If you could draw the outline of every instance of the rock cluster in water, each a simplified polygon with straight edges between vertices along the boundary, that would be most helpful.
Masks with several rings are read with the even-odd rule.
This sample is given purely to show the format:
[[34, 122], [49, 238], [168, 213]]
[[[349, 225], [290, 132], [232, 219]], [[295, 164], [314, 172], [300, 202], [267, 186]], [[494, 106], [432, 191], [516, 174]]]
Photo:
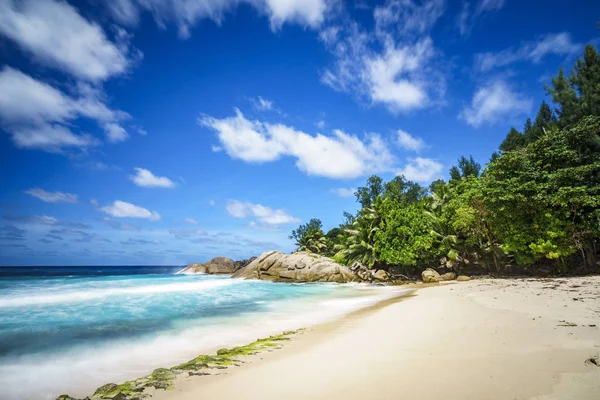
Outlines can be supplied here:
[[[362, 276], [348, 268], [337, 263], [330, 258], [312, 253], [304, 252], [298, 252], [290, 254], [286, 254], [276, 251], [270, 251], [262, 254], [246, 266], [237, 271], [232, 278], [239, 278], [256, 279], [283, 282], [334, 282], [341, 283], [361, 281], [365, 280]], [[372, 280], [376, 282], [387, 281], [390, 277], [383, 271], [379, 272], [372, 275]]]
[[205, 263], [194, 263], [190, 264], [184, 269], [180, 273], [186, 274], [195, 273], [218, 274], [233, 274], [238, 270], [251, 262], [254, 258], [246, 260], [236, 261], [226, 257], [216, 257]]

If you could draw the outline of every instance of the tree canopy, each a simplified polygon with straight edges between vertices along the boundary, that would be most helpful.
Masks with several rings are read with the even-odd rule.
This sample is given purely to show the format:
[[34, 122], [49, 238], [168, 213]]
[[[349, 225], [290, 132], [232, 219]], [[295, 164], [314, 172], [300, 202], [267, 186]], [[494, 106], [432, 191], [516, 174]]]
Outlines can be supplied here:
[[472, 156], [462, 156], [449, 171], [449, 181], [436, 180], [426, 189], [400, 175], [387, 182], [374, 174], [354, 193], [361, 208], [355, 214], [344, 212], [343, 222], [324, 235], [320, 219], [314, 219], [294, 230], [291, 235], [299, 249], [333, 256], [336, 261], [346, 264], [359, 262], [370, 268], [400, 268], [404, 273], [417, 272], [427, 267], [438, 266], [457, 268], [478, 267], [486, 271], [502, 271], [517, 266], [527, 269], [550, 265], [559, 273], [571, 271], [598, 271], [597, 259], [600, 239], [600, 56], [594, 46], [588, 45], [582, 58], [577, 60], [569, 76], [561, 69], [546, 89], [555, 105], [555, 109], [543, 100], [534, 119], [526, 119], [522, 133], [514, 128], [510, 130], [484, 169]]

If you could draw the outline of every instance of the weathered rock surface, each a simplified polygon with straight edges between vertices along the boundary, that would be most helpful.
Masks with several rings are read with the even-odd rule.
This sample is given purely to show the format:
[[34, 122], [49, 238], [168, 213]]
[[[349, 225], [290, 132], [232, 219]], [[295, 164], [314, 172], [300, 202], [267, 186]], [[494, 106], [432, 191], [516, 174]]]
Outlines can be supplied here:
[[193, 263], [189, 265], [183, 270], [180, 273], [188, 274], [193, 273], [220, 274], [232, 274], [242, 267], [243, 262], [236, 262], [230, 258], [222, 257], [216, 257], [205, 263]]
[[469, 281], [472, 279], [468, 276], [464, 275], [460, 275], [455, 279], [458, 281]]
[[329, 258], [306, 252], [297, 252], [288, 255], [277, 251], [270, 251], [262, 254], [245, 267], [237, 271], [232, 278], [238, 278], [257, 279], [284, 282], [335, 282], [342, 283], [363, 280], [347, 267], [339, 264]]
[[375, 279], [375, 280], [383, 282], [389, 281], [391, 278], [390, 276], [386, 271], [382, 270], [377, 270], [373, 276]]
[[445, 273], [440, 276], [441, 280], [446, 281], [452, 280], [456, 279], [457, 276], [456, 273], [452, 272], [447, 272], [449, 273]]
[[436, 271], [430, 268], [426, 268], [422, 273], [422, 279], [424, 283], [429, 283], [438, 282], [442, 280], [441, 275]]

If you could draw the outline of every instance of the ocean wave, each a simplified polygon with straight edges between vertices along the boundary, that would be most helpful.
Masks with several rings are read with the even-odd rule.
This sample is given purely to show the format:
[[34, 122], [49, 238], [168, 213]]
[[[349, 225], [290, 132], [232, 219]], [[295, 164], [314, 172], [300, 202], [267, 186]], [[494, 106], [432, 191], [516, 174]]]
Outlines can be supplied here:
[[[120, 382], [148, 374], [157, 367], [167, 367], [184, 362], [198, 355], [211, 353], [220, 348], [247, 344], [259, 338], [289, 330], [308, 327], [333, 320], [341, 316], [384, 300], [408, 292], [405, 288], [368, 287], [369, 290], [356, 291], [355, 288], [338, 285], [326, 293], [302, 298], [288, 298], [284, 296], [269, 301], [256, 300], [266, 307], [249, 312], [242, 307], [233, 315], [187, 320], [170, 329], [129, 339], [74, 347], [67, 351], [58, 351], [51, 354], [30, 354], [0, 363], [0, 386], [5, 388], [3, 394], [7, 400], [51, 400], [61, 393], [67, 392], [72, 395], [84, 397], [106, 382]], [[240, 280], [213, 280], [221, 285]], [[293, 285], [274, 284], [278, 291]], [[246, 284], [239, 290], [250, 290]]]
[[88, 288], [77, 290], [72, 290], [62, 291], [58, 293], [34, 295], [13, 295], [0, 298], [0, 308], [6, 308], [63, 303], [83, 302], [105, 298], [110, 296], [144, 294], [159, 294], [181, 292], [195, 292], [216, 289], [241, 283], [244, 281], [231, 279], [218, 279], [214, 280], [204, 280], [193, 282], [181, 282], [156, 285], [104, 288]]

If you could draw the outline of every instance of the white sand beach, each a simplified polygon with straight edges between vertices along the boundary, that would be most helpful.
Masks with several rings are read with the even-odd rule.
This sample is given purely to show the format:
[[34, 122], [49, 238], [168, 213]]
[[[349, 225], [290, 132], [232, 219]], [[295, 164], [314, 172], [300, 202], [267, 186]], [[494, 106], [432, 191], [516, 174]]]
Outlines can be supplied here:
[[232, 399], [475, 399], [596, 400], [600, 398], [600, 367], [586, 360], [600, 356], [600, 276], [589, 277], [546, 279], [475, 280], [418, 289], [410, 296], [394, 301], [388, 301], [331, 323], [308, 329], [297, 335], [281, 349], [249, 357], [241, 366], [219, 371], [218, 375], [179, 378], [173, 390], [155, 392], [152, 398], [162, 400]]

